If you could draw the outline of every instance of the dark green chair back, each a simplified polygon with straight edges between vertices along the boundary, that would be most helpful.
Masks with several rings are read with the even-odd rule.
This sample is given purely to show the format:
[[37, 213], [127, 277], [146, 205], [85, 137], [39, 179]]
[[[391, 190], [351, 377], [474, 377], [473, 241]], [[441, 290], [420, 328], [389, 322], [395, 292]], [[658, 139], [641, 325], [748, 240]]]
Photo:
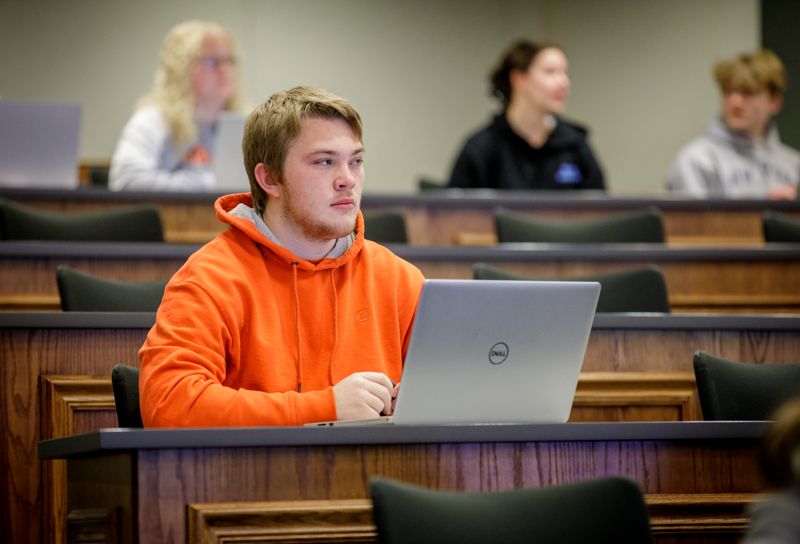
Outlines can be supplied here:
[[139, 398], [139, 369], [123, 365], [116, 365], [112, 370], [112, 386], [114, 395], [116, 412], [119, 426], [123, 428], [144, 428], [141, 416]]
[[58, 212], [38, 209], [3, 199], [0, 203], [0, 239], [7, 240], [91, 241], [150, 242], [164, 242], [163, 231], [158, 209], [151, 205], [141, 205], [111, 208], [94, 212]]
[[765, 242], [772, 243], [800, 243], [800, 220], [787, 214], [766, 210], [762, 215], [762, 222]]
[[365, 237], [370, 240], [383, 244], [407, 244], [408, 240], [405, 219], [403, 212], [395, 210], [366, 211], [363, 215], [365, 227]]
[[580, 244], [621, 243], [664, 243], [665, 239], [663, 223], [660, 210], [652, 208], [616, 214], [594, 219], [541, 219], [511, 212], [498, 207], [494, 214], [497, 238], [499, 243], [557, 243]]
[[447, 184], [444, 182], [439, 182], [426, 178], [422, 178], [418, 180], [418, 188], [420, 192], [436, 190], [442, 190], [447, 189]]
[[381, 478], [374, 478], [370, 483], [373, 512], [380, 542], [384, 544], [407, 543], [424, 544], [549, 543], [637, 544], [652, 542], [648, 517], [642, 493], [637, 484], [627, 479], [614, 477], [566, 485], [491, 493], [470, 493], [435, 491]]
[[166, 285], [168, 281], [129, 281], [104, 279], [75, 270], [67, 266], [62, 265], [57, 268], [56, 276], [61, 302], [62, 311], [71, 311], [155, 312], [160, 304]]
[[694, 354], [693, 361], [696, 380], [704, 420], [738, 421], [743, 420], [768, 420], [779, 406], [791, 398], [800, 394], [800, 364], [757, 364], [737, 362], [699, 351]]
[[659, 267], [653, 265], [639, 268], [628, 269], [599, 275], [582, 276], [575, 278], [541, 278], [527, 277], [507, 272], [482, 263], [473, 264], [474, 279], [491, 280], [532, 280], [555, 281], [595, 281], [602, 284], [597, 306], [597, 312], [650, 312], [669, 313], [671, 309], [665, 278]]

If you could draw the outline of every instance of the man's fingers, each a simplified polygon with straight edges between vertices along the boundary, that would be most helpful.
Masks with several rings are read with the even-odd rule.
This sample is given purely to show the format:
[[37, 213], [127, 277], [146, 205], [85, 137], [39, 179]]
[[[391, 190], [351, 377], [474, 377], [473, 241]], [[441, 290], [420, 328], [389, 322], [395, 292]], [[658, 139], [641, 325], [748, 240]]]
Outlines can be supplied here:
[[388, 388], [382, 383], [374, 382], [376, 381], [364, 380], [364, 390], [368, 397], [367, 401], [371, 408], [375, 409], [378, 414], [382, 414], [391, 415], [392, 399], [392, 387], [389, 381], [390, 387]]

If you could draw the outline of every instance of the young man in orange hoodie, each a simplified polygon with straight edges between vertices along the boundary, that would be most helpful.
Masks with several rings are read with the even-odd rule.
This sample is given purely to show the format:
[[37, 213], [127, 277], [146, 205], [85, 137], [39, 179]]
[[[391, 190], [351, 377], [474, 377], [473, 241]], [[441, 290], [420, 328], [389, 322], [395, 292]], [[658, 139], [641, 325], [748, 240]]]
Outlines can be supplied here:
[[140, 393], [144, 426], [239, 426], [300, 425], [315, 421], [374, 417], [391, 412], [423, 279], [420, 271], [379, 245], [364, 239], [364, 224], [359, 208], [364, 179], [361, 118], [352, 104], [321, 89], [298, 87], [274, 95], [249, 114], [242, 144], [252, 192], [222, 196], [215, 204], [216, 214], [229, 228], [189, 258], [168, 284], [155, 323], [139, 353], [141, 362]]

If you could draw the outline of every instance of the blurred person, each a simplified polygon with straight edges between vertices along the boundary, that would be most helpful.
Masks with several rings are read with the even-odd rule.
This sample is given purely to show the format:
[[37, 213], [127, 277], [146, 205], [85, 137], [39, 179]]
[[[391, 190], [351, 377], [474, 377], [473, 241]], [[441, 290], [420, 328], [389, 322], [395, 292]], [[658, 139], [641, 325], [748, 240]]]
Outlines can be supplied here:
[[743, 544], [787, 544], [800, 542], [800, 397], [796, 397], [782, 405], [774, 415], [774, 420], [766, 430], [761, 444], [760, 457], [762, 472], [768, 483], [776, 490], [777, 494], [766, 501], [756, 503], [750, 508], [751, 522]]
[[181, 22], [169, 30], [162, 44], [159, 63], [152, 90], [138, 101], [137, 109], [124, 128], [112, 158], [108, 186], [113, 190], [175, 191], [213, 191], [216, 179], [211, 166], [214, 152], [213, 147], [217, 120], [222, 110], [238, 111], [241, 107], [238, 67], [240, 60], [236, 42], [231, 32], [217, 23], [197, 20]]
[[450, 177], [449, 187], [468, 188], [560, 190], [565, 189], [604, 189], [604, 175], [587, 142], [587, 129], [561, 119], [570, 89], [567, 57], [561, 48], [552, 44], [538, 44], [528, 41], [517, 41], [505, 52], [490, 75], [491, 93], [503, 104], [503, 111], [495, 117], [489, 125], [470, 136], [457, 158]]
[[706, 135], [691, 142], [680, 151], [668, 174], [667, 185], [671, 191], [689, 196], [704, 198], [745, 198], [794, 199], [797, 195], [797, 185], [800, 174], [800, 153], [782, 143], [773, 119], [782, 107], [787, 78], [783, 62], [768, 49], [751, 54], [741, 54], [731, 59], [723, 60], [714, 67], [714, 75], [722, 95], [722, 114], [710, 121]]
[[419, 270], [378, 244], [364, 239], [364, 221], [359, 207], [364, 183], [362, 124], [359, 112], [347, 101], [320, 89], [297, 87], [270, 97], [247, 117], [242, 150], [252, 192], [222, 196], [215, 202], [217, 216], [228, 229], [191, 256], [168, 283], [154, 323], [139, 354], [141, 365], [140, 386], [142, 419], [146, 427], [299, 425], [327, 420], [375, 418], [392, 412], [423, 279]]

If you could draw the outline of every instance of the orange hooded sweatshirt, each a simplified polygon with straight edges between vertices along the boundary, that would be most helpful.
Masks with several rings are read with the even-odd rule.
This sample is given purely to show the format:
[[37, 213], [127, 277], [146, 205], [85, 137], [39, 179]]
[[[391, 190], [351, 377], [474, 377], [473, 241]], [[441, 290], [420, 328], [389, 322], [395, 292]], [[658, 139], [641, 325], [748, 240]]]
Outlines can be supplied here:
[[343, 255], [314, 263], [302, 259], [267, 239], [250, 220], [227, 213], [241, 203], [253, 206], [249, 193], [223, 196], [214, 204], [217, 216], [231, 227], [193, 254], [169, 282], [154, 324], [141, 350], [140, 399], [143, 422], [147, 427], [300, 425], [311, 422], [337, 419], [332, 386], [356, 371], [378, 371], [398, 383], [423, 280], [420, 271], [382, 246], [364, 239], [362, 215], [358, 215], [355, 240]]

